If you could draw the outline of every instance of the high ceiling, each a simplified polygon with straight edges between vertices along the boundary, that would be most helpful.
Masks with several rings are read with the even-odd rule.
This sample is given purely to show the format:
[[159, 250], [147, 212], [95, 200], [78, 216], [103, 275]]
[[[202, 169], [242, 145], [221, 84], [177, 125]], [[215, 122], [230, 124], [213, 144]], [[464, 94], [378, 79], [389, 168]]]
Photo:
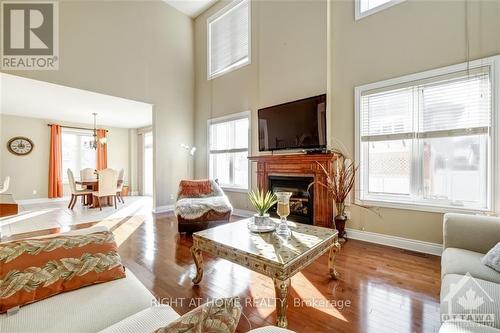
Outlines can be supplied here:
[[163, 0], [167, 3], [181, 12], [193, 18], [195, 18], [215, 3], [218, 0]]
[[126, 128], [137, 128], [152, 125], [152, 108], [150, 104], [68, 87], [20, 77], [3, 73], [0, 73], [0, 113], [35, 118], [83, 124], [93, 124], [93, 118], [92, 113], [98, 113], [97, 120], [98, 125]]

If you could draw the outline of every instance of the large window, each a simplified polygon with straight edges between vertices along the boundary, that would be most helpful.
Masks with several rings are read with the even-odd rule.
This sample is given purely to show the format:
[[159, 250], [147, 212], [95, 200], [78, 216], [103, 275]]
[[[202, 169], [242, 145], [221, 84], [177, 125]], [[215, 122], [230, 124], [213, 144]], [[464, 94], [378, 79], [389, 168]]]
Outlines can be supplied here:
[[93, 139], [92, 131], [76, 130], [63, 128], [62, 133], [62, 168], [63, 182], [68, 183], [67, 169], [71, 169], [76, 180], [80, 178], [80, 170], [87, 168], [96, 168], [96, 162], [97, 154], [95, 149], [86, 147], [85, 142], [91, 142]]
[[208, 19], [208, 80], [250, 63], [250, 0], [234, 0], [233, 2]]
[[209, 174], [211, 179], [217, 179], [223, 188], [237, 190], [248, 190], [249, 178], [249, 162], [247, 158], [249, 150], [249, 114], [246, 112], [231, 117], [209, 120]]
[[364, 17], [368, 16], [377, 12], [388, 8], [394, 5], [401, 3], [406, 0], [355, 0], [355, 15], [356, 21]]
[[494, 197], [494, 160], [495, 134], [493, 86], [499, 59], [495, 57], [472, 62], [469, 66], [462, 64], [363, 86], [356, 88], [356, 128], [357, 136], [356, 153], [360, 166], [357, 196], [358, 201], [382, 205], [442, 211], [457, 210], [489, 211], [493, 209]]

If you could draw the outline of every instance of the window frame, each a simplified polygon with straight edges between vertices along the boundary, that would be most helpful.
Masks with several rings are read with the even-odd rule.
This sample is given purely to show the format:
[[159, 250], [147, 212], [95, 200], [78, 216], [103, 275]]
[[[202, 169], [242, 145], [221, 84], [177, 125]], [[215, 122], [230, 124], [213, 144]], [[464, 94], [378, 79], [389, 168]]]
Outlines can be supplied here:
[[[442, 213], [452, 212], [471, 213], [491, 213], [500, 207], [500, 170], [500, 153], [495, 151], [500, 148], [500, 115], [496, 114], [500, 111], [500, 55], [494, 56], [435, 69], [363, 85], [354, 88], [355, 117], [355, 159], [361, 164], [364, 159], [361, 159], [361, 131], [360, 127], [361, 115], [360, 105], [362, 93], [367, 91], [435, 77], [487, 66], [490, 66], [491, 94], [491, 138], [489, 146], [488, 179], [489, 192], [488, 197], [489, 209], [481, 209], [444, 205], [440, 203], [435, 204], [416, 202], [409, 197], [408, 201], [400, 200], [401, 196], [395, 195], [379, 195], [375, 200], [373, 195], [365, 199], [363, 190], [367, 184], [361, 185], [361, 179], [367, 179], [366, 175], [361, 175], [364, 171], [361, 166], [355, 180], [355, 203], [361, 205]], [[410, 177], [419, 176], [420, 169], [410, 172]], [[412, 162], [415, 161], [412, 155]]]
[[391, 0], [383, 4], [363, 12], [361, 12], [361, 1], [364, 1], [362, 0], [355, 0], [355, 19], [356, 21], [366, 17], [394, 6], [406, 1], [407, 0]]
[[[63, 134], [72, 134], [80, 137], [80, 138], [84, 136], [92, 136], [93, 134], [93, 130], [65, 128], [63, 126], [61, 134], [61, 153], [64, 145], [63, 139], [62, 141]], [[67, 170], [64, 169], [63, 165], [62, 156], [61, 159], [61, 165], [62, 183], [65, 184], [69, 184], [69, 180], [67, 174]], [[95, 163], [94, 169], [98, 168], [97, 167], [97, 152], [98, 151], [94, 150], [95, 154]], [[75, 172], [74, 175], [75, 180], [80, 180], [80, 173]], [[79, 166], [80, 170], [82, 170], [82, 166], [80, 164]], [[81, 158], [80, 161], [78, 162], [81, 162]]]
[[[248, 65], [251, 64], [251, 58], [252, 50], [251, 46], [252, 42], [251, 29], [252, 24], [251, 23], [251, 4], [252, 4], [250, 0], [233, 0], [233, 1], [214, 14], [209, 17], [206, 24], [207, 30], [207, 80], [211, 80], [228, 73]], [[211, 32], [210, 27], [211, 23], [222, 17], [245, 2], [248, 2], [249, 9], [248, 12], [248, 53], [247, 60], [233, 64], [220, 71], [215, 73], [211, 73]]]
[[[248, 153], [248, 156], [250, 156], [251, 150], [251, 111], [245, 111], [215, 118], [207, 119], [207, 167], [208, 177], [210, 177], [211, 171], [210, 155], [211, 155], [210, 145], [211, 125], [243, 119], [248, 119], [248, 145], [247, 149]], [[228, 186], [221, 184], [221, 188], [226, 191], [233, 192], [238, 192], [247, 193], [251, 186], [251, 165], [249, 160], [247, 160], [248, 166], [248, 179], [246, 188], [234, 186]], [[227, 152], [231, 152], [231, 150], [227, 150]]]

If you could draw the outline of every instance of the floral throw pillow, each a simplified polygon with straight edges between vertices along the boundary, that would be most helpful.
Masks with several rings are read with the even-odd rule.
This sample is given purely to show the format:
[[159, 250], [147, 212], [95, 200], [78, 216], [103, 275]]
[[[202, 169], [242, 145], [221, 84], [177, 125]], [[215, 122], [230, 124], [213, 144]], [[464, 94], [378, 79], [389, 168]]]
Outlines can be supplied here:
[[0, 313], [4, 313], [11, 308], [28, 304], [68, 291], [74, 290], [85, 286], [109, 281], [125, 277], [125, 271], [118, 253], [118, 247], [111, 232], [106, 231], [79, 235], [56, 235], [44, 238], [33, 238], [3, 243], [0, 244]]
[[237, 326], [241, 315], [241, 305], [238, 298], [217, 299], [206, 303], [187, 313], [165, 327], [158, 329], [153, 333], [204, 333], [208, 332], [213, 333], [231, 333], [235, 332]]

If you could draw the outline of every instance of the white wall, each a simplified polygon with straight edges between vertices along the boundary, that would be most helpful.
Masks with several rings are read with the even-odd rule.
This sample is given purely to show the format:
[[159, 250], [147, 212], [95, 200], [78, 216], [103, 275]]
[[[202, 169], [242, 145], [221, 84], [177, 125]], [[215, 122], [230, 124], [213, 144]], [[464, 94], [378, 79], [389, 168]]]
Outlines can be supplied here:
[[[21, 117], [2, 114], [0, 118], [1, 127], [0, 132], [0, 180], [9, 175], [11, 179], [10, 191], [16, 200], [43, 198], [48, 198], [48, 171], [50, 144], [50, 129], [46, 124], [53, 123], [70, 126], [76, 126], [88, 128], [92, 126], [82, 124], [66, 123], [44, 119]], [[119, 170], [123, 168], [125, 172], [125, 185], [133, 185], [130, 166], [131, 162], [129, 150], [129, 129], [106, 127], [101, 127], [108, 130], [108, 167]], [[22, 136], [30, 138], [34, 144], [34, 149], [29, 155], [23, 156], [14, 155], [7, 150], [7, 142], [14, 136]], [[64, 185], [64, 194], [69, 196], [69, 188]]]
[[[329, 42], [331, 49], [329, 60], [329, 72], [331, 79], [328, 92], [331, 100], [330, 106], [332, 121], [330, 125], [331, 140], [342, 145], [352, 157], [354, 152], [354, 87], [360, 85], [466, 61], [465, 8], [465, 0], [445, 1], [430, 1], [409, 0], [358, 21], [354, 20], [354, 1], [331, 1], [329, 8], [330, 21]], [[442, 243], [442, 214], [396, 209], [377, 209], [376, 213], [353, 205], [352, 218], [347, 227], [385, 234], [438, 243]], [[500, 53], [500, 1], [468, 1], [470, 52], [471, 59], [486, 57]]]
[[[226, 2], [219, 2], [195, 20], [195, 69], [196, 73], [195, 104], [195, 138], [197, 148], [195, 173], [197, 177], [207, 177], [206, 142], [206, 120], [210, 114], [210, 106], [215, 117], [246, 110], [252, 110], [252, 153], [257, 154], [256, 112], [258, 108], [325, 92], [328, 73], [329, 119], [329, 142], [346, 149], [351, 157], [354, 153], [354, 100], [353, 91], [355, 86], [466, 61], [465, 14], [465, 0], [433, 1], [409, 0], [358, 21], [354, 21], [354, 1], [333, 1], [324, 1], [253, 1], [252, 6], [252, 64], [211, 81], [206, 81], [206, 18], [224, 6]], [[376, 213], [352, 205], [352, 218], [347, 227], [413, 239], [438, 243], [442, 242], [442, 214], [395, 209], [375, 208]], [[468, 1], [470, 55], [472, 59], [484, 57], [500, 53], [500, 1]], [[231, 200], [236, 208], [251, 209], [244, 194], [229, 193]], [[256, 186], [255, 175], [251, 182]]]
[[59, 1], [59, 33], [60, 65], [58, 71], [20, 71], [7, 73], [21, 76], [153, 104], [156, 159], [156, 205], [161, 206], [174, 203], [170, 195], [176, 193], [179, 179], [190, 176], [185, 166], [187, 157], [180, 147], [181, 143], [193, 144], [193, 90], [194, 86], [193, 57], [193, 20], [171, 7], [163, 1]]
[[[195, 96], [195, 144], [198, 149], [195, 155], [195, 174], [197, 178], [207, 177], [208, 173], [206, 140], [207, 136], [207, 119], [250, 110], [252, 115], [252, 154], [258, 154], [257, 111], [260, 108], [319, 94], [326, 93], [327, 62], [326, 58], [327, 38], [327, 0], [315, 1], [280, 1], [251, 1], [251, 24], [252, 46], [251, 64], [242, 68], [209, 81], [206, 77], [207, 69], [207, 32], [206, 19], [211, 15], [227, 5], [227, 1], [218, 2], [195, 20], [195, 67], [196, 73]], [[235, 208], [251, 210], [246, 193], [228, 192], [231, 201]], [[251, 186], [256, 187], [255, 175]]]

